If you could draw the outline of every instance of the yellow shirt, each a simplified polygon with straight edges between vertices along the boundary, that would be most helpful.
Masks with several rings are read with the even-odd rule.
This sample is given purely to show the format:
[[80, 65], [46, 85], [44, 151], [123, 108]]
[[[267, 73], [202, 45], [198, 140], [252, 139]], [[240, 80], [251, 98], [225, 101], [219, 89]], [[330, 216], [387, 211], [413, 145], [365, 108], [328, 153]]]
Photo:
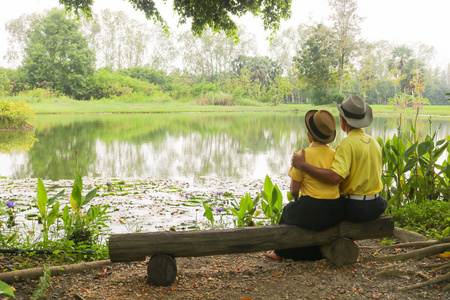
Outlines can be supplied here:
[[337, 146], [334, 160], [330, 168], [344, 179], [341, 185], [341, 194], [346, 195], [350, 194], [359, 195], [372, 195], [378, 193], [382, 190], [382, 184], [381, 180], [382, 170], [382, 155], [381, 148], [375, 139], [365, 133], [363, 129], [354, 129]]
[[[292, 179], [301, 183], [301, 195], [306, 196], [310, 196], [319, 199], [336, 199], [340, 197], [339, 189], [339, 185], [333, 185], [324, 183], [293, 167], [291, 167], [289, 171], [289, 175]], [[333, 160], [335, 151], [327, 145], [315, 142], [313, 142], [309, 147], [305, 149], [305, 158], [307, 163], [317, 167], [329, 169]], [[301, 150], [300, 152], [297, 154], [301, 154]]]

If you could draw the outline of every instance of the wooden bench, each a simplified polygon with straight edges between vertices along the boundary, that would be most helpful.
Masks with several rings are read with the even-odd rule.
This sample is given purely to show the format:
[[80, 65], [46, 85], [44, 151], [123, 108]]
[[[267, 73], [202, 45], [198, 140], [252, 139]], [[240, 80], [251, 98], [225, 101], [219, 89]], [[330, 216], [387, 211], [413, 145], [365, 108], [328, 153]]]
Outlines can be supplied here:
[[113, 234], [109, 241], [109, 253], [111, 262], [121, 262], [142, 261], [151, 256], [147, 269], [149, 282], [161, 286], [167, 286], [175, 282], [177, 271], [175, 257], [194, 257], [238, 253], [245, 253], [269, 250], [320, 245], [323, 255], [337, 266], [355, 263], [358, 256], [358, 247], [353, 241], [358, 240], [393, 236], [394, 224], [392, 217], [382, 216], [374, 221], [359, 223], [354, 223], [345, 221], [336, 226], [320, 232], [306, 230], [292, 225], [262, 226], [231, 229], [195, 231], [177, 231], [119, 234]]

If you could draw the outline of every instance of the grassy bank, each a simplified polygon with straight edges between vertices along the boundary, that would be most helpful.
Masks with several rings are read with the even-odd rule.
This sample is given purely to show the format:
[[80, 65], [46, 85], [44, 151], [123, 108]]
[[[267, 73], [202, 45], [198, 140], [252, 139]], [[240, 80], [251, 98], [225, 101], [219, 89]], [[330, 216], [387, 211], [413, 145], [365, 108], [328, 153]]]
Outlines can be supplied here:
[[[180, 112], [239, 112], [244, 111], [248, 112], [255, 111], [294, 111], [305, 112], [311, 109], [328, 109], [334, 113], [338, 113], [334, 105], [319, 106], [315, 106], [308, 104], [281, 104], [274, 106], [268, 103], [264, 103], [253, 101], [245, 103], [249, 105], [223, 106], [200, 105], [194, 101], [185, 102], [179, 101], [173, 101], [161, 103], [151, 102], [126, 102], [112, 99], [108, 100], [79, 101], [67, 99], [45, 99], [31, 98], [25, 99], [12, 97], [11, 100], [24, 100], [32, 107], [35, 113], [40, 114], [63, 114], [108, 113], [157, 113]], [[404, 110], [394, 110], [393, 106], [381, 105], [372, 105], [375, 114], [401, 114], [407, 116], [413, 116], [417, 112], [411, 108]], [[450, 106], [425, 106], [419, 115], [450, 116]]]

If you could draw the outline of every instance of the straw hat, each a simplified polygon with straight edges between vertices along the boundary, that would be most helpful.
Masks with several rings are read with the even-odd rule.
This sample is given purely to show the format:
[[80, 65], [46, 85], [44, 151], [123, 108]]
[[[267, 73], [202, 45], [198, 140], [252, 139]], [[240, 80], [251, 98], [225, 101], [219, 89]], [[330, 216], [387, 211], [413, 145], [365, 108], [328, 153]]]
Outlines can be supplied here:
[[326, 110], [311, 110], [306, 113], [305, 117], [305, 121], [307, 129], [314, 139], [322, 143], [328, 143], [332, 142], [335, 138], [336, 134], [336, 123], [334, 118], [330, 112]]
[[372, 111], [371, 107], [367, 104], [365, 102], [362, 98], [356, 95], [351, 95], [345, 99], [342, 104], [337, 104], [335, 101], [334, 103], [338, 110], [341, 116], [345, 119], [348, 124], [354, 128], [363, 128], [368, 126], [372, 123], [373, 119]]

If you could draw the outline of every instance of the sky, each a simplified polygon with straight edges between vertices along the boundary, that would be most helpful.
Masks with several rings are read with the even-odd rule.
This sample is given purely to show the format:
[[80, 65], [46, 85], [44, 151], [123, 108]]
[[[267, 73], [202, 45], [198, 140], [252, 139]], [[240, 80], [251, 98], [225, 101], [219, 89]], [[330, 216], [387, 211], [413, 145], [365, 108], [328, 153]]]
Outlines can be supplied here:
[[[419, 42], [434, 47], [436, 51], [436, 59], [431, 63], [444, 69], [450, 62], [450, 41], [447, 30], [450, 26], [448, 15], [450, 8], [450, 0], [440, 0], [357, 0], [359, 9], [357, 14], [365, 19], [360, 26], [362, 38], [370, 42], [386, 40], [395, 45], [413, 45]], [[39, 12], [56, 7], [61, 7], [58, 0], [0, 0], [0, 67], [8, 67], [4, 58], [7, 48], [7, 33], [4, 25], [10, 20], [17, 19], [23, 14], [29, 14], [35, 12]], [[300, 24], [309, 24], [313, 22], [322, 22], [331, 26], [328, 16], [332, 13], [327, 0], [292, 0], [292, 17], [286, 21], [282, 21], [281, 30], [291, 27], [295, 28]], [[142, 22], [147, 22], [143, 13], [135, 11], [127, 0], [94, 0], [93, 11], [97, 13], [106, 8], [115, 11], [124, 11], [130, 17]], [[250, 15], [238, 19], [237, 23], [246, 26], [247, 30], [256, 33], [261, 56], [267, 53], [268, 42], [265, 38], [269, 34], [263, 31], [262, 22]], [[177, 19], [169, 4], [164, 5], [163, 0], [155, 0], [157, 6], [171, 27], [176, 31]]]

